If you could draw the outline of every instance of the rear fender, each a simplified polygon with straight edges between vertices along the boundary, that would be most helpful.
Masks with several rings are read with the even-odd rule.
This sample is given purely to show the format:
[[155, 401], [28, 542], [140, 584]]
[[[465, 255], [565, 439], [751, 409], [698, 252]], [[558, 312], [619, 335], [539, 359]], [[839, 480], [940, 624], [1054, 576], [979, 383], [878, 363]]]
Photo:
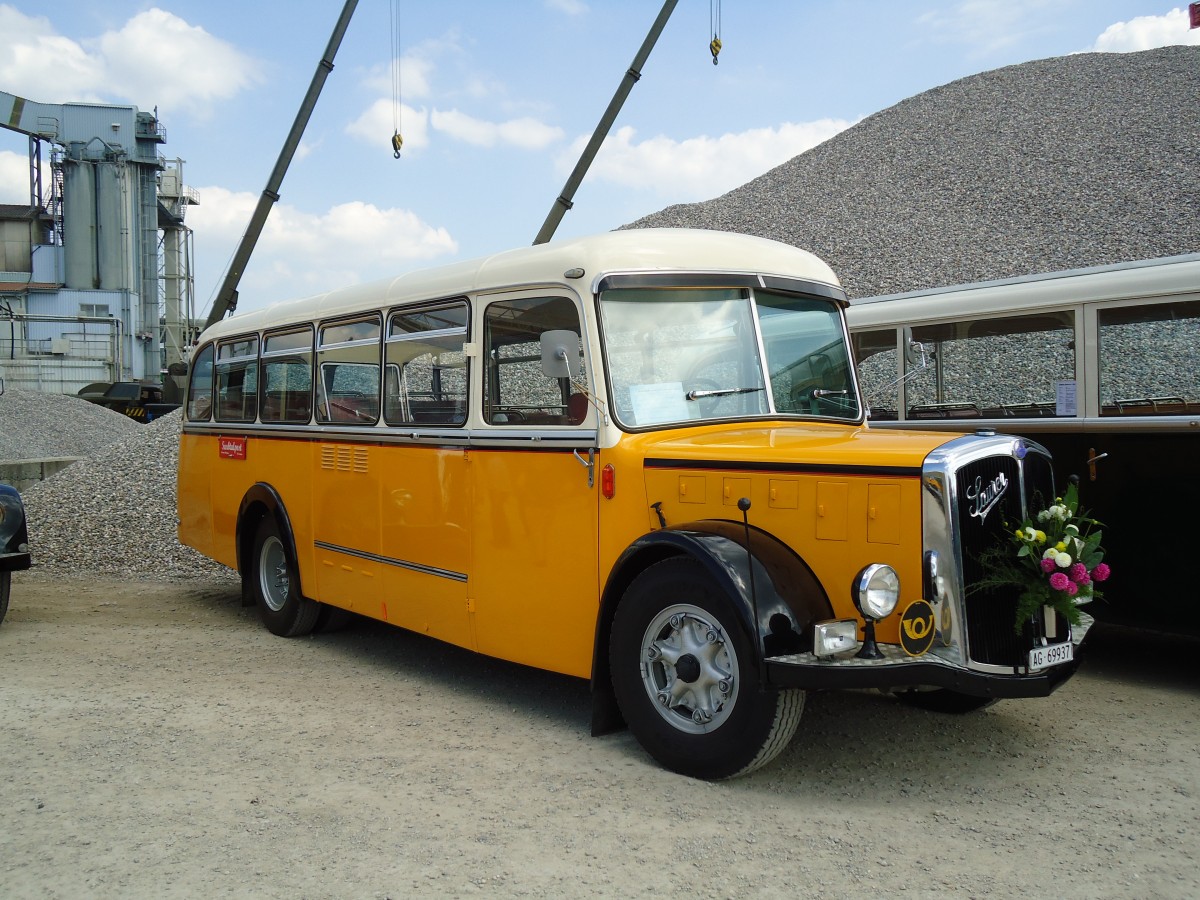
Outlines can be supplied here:
[[[273, 518], [279, 534], [293, 562], [299, 559], [290, 520], [281, 497], [272, 486], [260, 482], [252, 486], [243, 497], [238, 512], [236, 532], [236, 543], [238, 571], [242, 574], [243, 592], [243, 603], [247, 602], [249, 595], [247, 578], [253, 577], [253, 573], [247, 573], [246, 568], [253, 553], [253, 546], [259, 522], [267, 515]], [[295, 576], [301, 596], [308, 596], [304, 593], [297, 565]]]

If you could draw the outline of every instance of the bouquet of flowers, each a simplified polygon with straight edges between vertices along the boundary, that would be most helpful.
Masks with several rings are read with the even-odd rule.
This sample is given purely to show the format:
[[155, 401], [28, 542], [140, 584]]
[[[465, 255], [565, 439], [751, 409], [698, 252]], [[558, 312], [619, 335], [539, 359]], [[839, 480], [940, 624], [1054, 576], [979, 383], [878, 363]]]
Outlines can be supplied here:
[[1101, 596], [1095, 585], [1110, 578], [1110, 568], [1103, 560], [1100, 524], [1079, 509], [1077, 485], [1071, 484], [1064, 495], [1010, 532], [1010, 546], [993, 548], [984, 554], [982, 561], [991, 574], [978, 583], [979, 588], [1015, 585], [1022, 589], [1018, 598], [1014, 631], [1020, 633], [1025, 622], [1044, 605], [1059, 611], [1073, 626], [1080, 621], [1078, 606]]

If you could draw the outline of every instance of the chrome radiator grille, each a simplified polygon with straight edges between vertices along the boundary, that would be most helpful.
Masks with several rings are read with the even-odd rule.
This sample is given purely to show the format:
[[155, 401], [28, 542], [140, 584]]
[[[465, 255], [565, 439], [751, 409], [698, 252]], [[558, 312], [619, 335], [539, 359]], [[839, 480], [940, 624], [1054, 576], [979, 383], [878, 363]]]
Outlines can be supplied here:
[[[1039, 616], [1018, 634], [1013, 630], [1019, 589], [1011, 586], [981, 588], [977, 585], [986, 574], [981, 559], [987, 549], [994, 546], [1011, 547], [1007, 534], [1021, 523], [1028, 508], [1043, 508], [1053, 497], [1053, 479], [1048, 458], [1031, 451], [1023, 461], [1010, 456], [987, 456], [964, 464], [955, 474], [956, 515], [961, 555], [964, 593], [965, 633], [969, 657], [975, 662], [988, 665], [1024, 667], [1033, 639], [1045, 635], [1045, 623]], [[1054, 633], [1060, 636], [1069, 633], [1065, 619], [1058, 617]]]

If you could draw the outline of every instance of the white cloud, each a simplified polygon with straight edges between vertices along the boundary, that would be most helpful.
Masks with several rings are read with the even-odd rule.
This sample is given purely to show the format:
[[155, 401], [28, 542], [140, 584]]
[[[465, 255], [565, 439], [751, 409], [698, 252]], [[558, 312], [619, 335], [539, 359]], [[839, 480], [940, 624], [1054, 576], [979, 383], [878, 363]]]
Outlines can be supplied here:
[[[702, 136], [678, 141], [661, 135], [638, 143], [633, 127], [622, 127], [607, 138], [588, 175], [630, 187], [650, 189], [674, 202], [696, 201], [713, 197], [728, 191], [830, 138], [854, 124], [846, 120], [823, 119], [805, 123], [785, 123], [776, 128], [764, 128], [716, 137]], [[580, 136], [558, 160], [558, 167], [564, 174], [573, 167], [589, 137]]]
[[397, 64], [399, 68], [401, 94], [403, 98], [418, 99], [428, 97], [431, 92], [430, 84], [434, 67], [432, 61], [424, 56], [422, 51], [418, 50], [411, 54], [403, 56], [399, 61], [393, 60], [390, 67], [380, 66], [373, 70], [362, 82], [369, 89], [391, 95], [393, 85], [392, 78]]
[[30, 198], [29, 175], [29, 160], [27, 155], [8, 151], [0, 151], [0, 203], [11, 204], [27, 204]]
[[[378, 147], [380, 152], [392, 153], [390, 143], [395, 127], [394, 107], [390, 100], [380, 98], [357, 119], [346, 126], [346, 132]], [[425, 109], [417, 110], [402, 103], [400, 113], [400, 129], [403, 140], [403, 152], [420, 149], [429, 146], [428, 122], [430, 116]]]
[[434, 110], [431, 119], [433, 128], [472, 145], [490, 147], [500, 144], [535, 150], [541, 149], [563, 138], [564, 132], [560, 127], [548, 125], [529, 116], [500, 122], [491, 122], [470, 116], [455, 109], [447, 111]]
[[1161, 16], [1143, 16], [1109, 26], [1098, 38], [1091, 50], [1098, 52], [1132, 52], [1179, 44], [1200, 45], [1200, 29], [1191, 29], [1188, 13], [1183, 8], [1175, 8]]
[[1048, 28], [1049, 13], [1054, 7], [1062, 8], [1071, 5], [1072, 0], [963, 0], [948, 9], [925, 13], [917, 18], [916, 23], [926, 29], [929, 37], [937, 42], [963, 44], [976, 47], [978, 52], [987, 53], [1012, 45], [1031, 35]]
[[[259, 307], [275, 301], [393, 275], [418, 263], [457, 253], [458, 245], [446, 229], [430, 226], [408, 209], [380, 208], [359, 200], [336, 205], [319, 215], [277, 203], [270, 214], [239, 289], [241, 310]], [[220, 187], [199, 187], [200, 203], [188, 212], [188, 224], [195, 230], [198, 260], [203, 268], [224, 267], [243, 233], [259, 197], [249, 192], [232, 192]], [[215, 270], [198, 274], [197, 285], [201, 303], [207, 303], [224, 273]]]
[[230, 44], [168, 12], [153, 7], [131, 18], [121, 29], [78, 42], [57, 34], [47, 18], [27, 16], [9, 5], [0, 5], [0, 34], [4, 34], [5, 51], [0, 60], [0, 81], [5, 90], [44, 103], [91, 101], [131, 103], [147, 110], [158, 104], [175, 112], [188, 112], [207, 117], [216, 102], [231, 97], [260, 79], [257, 64]]
[[580, 0], [544, 0], [544, 5], [550, 10], [564, 13], [570, 15], [580, 15], [588, 12], [588, 5]]
[[104, 67], [102, 60], [86, 51], [76, 42], [56, 34], [49, 20], [43, 17], [29, 17], [9, 5], [0, 5], [0, 34], [4, 35], [5, 50], [0, 56], [0, 81], [5, 91], [27, 97], [38, 102], [95, 101], [102, 99], [96, 92], [96, 86], [103, 81]]

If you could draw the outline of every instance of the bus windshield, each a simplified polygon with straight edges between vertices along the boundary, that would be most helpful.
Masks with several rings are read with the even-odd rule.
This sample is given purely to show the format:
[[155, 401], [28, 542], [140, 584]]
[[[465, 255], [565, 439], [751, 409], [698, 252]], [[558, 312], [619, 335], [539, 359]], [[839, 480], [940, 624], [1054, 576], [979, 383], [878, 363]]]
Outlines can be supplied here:
[[618, 422], [632, 428], [730, 418], [787, 415], [840, 420], [859, 420], [860, 407], [839, 310], [833, 301], [743, 289], [623, 289], [606, 290], [600, 298], [613, 406]]

